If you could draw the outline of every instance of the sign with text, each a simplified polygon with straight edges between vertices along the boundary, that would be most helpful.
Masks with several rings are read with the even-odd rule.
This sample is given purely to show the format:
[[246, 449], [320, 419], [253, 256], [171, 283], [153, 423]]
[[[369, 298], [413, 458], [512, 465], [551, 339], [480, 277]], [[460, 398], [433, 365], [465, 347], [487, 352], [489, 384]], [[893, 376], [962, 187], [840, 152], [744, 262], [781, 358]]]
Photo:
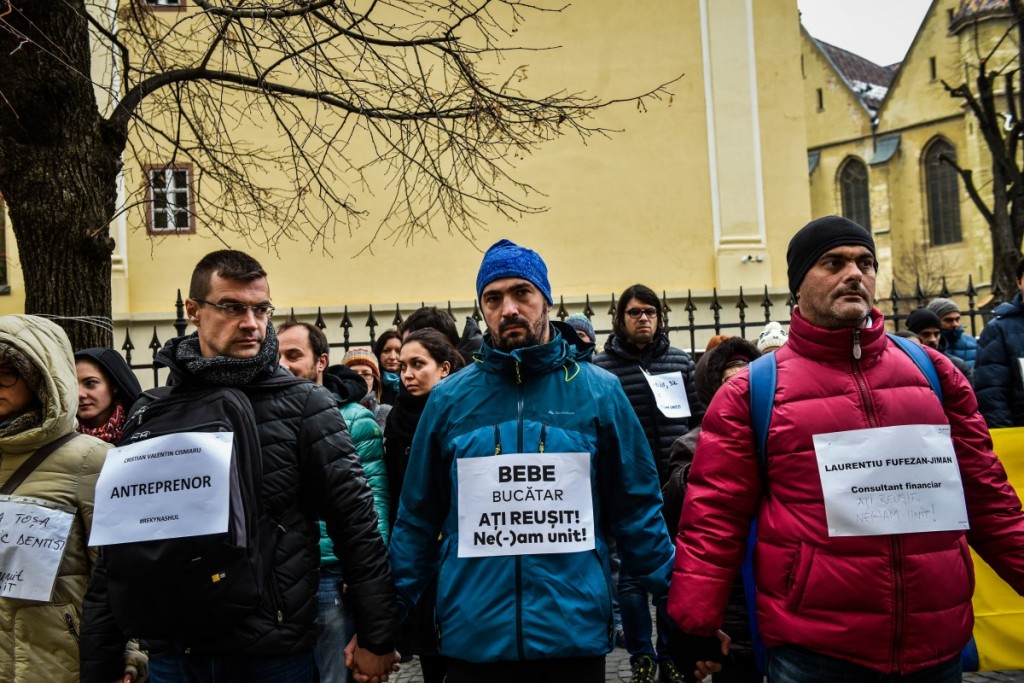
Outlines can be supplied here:
[[222, 533], [227, 531], [230, 488], [230, 465], [233, 443], [233, 432], [190, 432], [161, 436], [109, 450], [97, 484], [93, 525], [89, 544], [94, 546]]
[[75, 515], [75, 509], [25, 497], [0, 496], [0, 597], [49, 602], [55, 580], [66, 546]]
[[967, 530], [969, 526], [960, 473], [948, 425], [908, 425], [814, 435], [813, 440], [823, 492], [829, 536], [863, 536], [951, 530]]
[[681, 371], [656, 375], [652, 375], [641, 368], [655, 398], [657, 406], [664, 416], [668, 418], [682, 418], [691, 416], [691, 412]]
[[593, 505], [590, 474], [590, 455], [586, 453], [547, 453], [543, 454], [513, 454], [457, 459], [458, 499], [459, 557], [473, 557], [582, 552], [595, 548]]

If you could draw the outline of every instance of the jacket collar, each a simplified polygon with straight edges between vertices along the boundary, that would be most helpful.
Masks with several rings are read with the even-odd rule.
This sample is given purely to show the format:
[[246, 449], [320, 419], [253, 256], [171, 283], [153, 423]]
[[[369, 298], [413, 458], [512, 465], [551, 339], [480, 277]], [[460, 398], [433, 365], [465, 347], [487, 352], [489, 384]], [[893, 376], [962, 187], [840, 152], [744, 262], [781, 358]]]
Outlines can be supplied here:
[[798, 308], [793, 311], [790, 327], [790, 335], [786, 345], [794, 352], [800, 355], [825, 362], [849, 362], [855, 360], [863, 361], [873, 359], [882, 353], [888, 343], [885, 331], [885, 318], [878, 309], [872, 308], [868, 318], [869, 324], [865, 327], [830, 330], [813, 325], [801, 316]]
[[1022, 301], [1022, 295], [1019, 291], [1011, 300], [996, 307], [993, 312], [996, 317], [1005, 317], [1013, 315], [1020, 315], [1024, 314], [1024, 301]]
[[549, 343], [519, 348], [508, 352], [497, 349], [492, 346], [490, 332], [486, 334], [480, 351], [473, 358], [485, 371], [509, 377], [518, 383], [531, 378], [547, 374], [559, 368], [576, 363], [577, 347], [568, 341], [567, 329], [571, 332], [572, 328], [559, 322], [553, 322], [551, 326], [551, 338]]
[[665, 334], [659, 333], [652, 338], [651, 342], [642, 349], [630, 342], [613, 333], [609, 337], [605, 347], [605, 351], [630, 361], [641, 363], [660, 356], [664, 354], [670, 346], [669, 340]]

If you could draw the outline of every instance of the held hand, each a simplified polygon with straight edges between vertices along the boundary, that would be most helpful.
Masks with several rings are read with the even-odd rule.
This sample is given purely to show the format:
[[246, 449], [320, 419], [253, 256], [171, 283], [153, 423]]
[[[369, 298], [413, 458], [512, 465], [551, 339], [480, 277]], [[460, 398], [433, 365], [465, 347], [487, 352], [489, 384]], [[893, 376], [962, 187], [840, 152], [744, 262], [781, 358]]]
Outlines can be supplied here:
[[133, 674], [129, 673], [125, 673], [121, 679], [117, 679], [114, 683], [134, 683], [134, 678]]
[[[722, 670], [722, 664], [720, 661], [708, 660], [701, 660], [696, 662], [696, 669], [694, 673], [696, 680], [701, 681], [707, 676]], [[723, 660], [728, 655], [731, 639], [723, 630], [718, 630], [715, 635], [720, 640], [720, 648]]]
[[383, 655], [377, 655], [358, 646], [358, 641], [356, 635], [345, 649], [345, 663], [352, 670], [354, 679], [359, 683], [379, 683], [387, 680], [390, 673], [400, 670], [400, 654], [396, 651]]

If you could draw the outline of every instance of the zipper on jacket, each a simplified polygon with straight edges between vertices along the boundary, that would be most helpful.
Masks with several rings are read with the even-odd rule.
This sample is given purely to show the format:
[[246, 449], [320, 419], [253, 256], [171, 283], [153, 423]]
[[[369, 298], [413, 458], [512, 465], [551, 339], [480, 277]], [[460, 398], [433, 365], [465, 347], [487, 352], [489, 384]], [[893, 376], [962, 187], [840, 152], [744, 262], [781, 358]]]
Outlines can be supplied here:
[[502, 452], [502, 448], [500, 431], [499, 424], [496, 423], [494, 426], [494, 434], [495, 446], [494, 455], [500, 455]]
[[[269, 569], [270, 573], [269, 582], [274, 613], [277, 627], [283, 625], [284, 619], [282, 604], [282, 600], [277, 583], [272, 567]], [[278, 523], [274, 530], [275, 538], [272, 550], [272, 557], [276, 556], [276, 552], [279, 546], [282, 537], [288, 531]]]
[[860, 360], [862, 356], [862, 351], [860, 341], [861, 330], [858, 328], [853, 330], [853, 356], [855, 360]]
[[[526, 659], [523, 639], [523, 607], [522, 564], [522, 556], [516, 554], [515, 559], [516, 605], [516, 634], [517, 654], [521, 661]], [[522, 453], [524, 449], [524, 388], [520, 380], [518, 386], [517, 415], [517, 452]], [[519, 379], [518, 372], [519, 365], [517, 362], [517, 380]]]
[[864, 406], [866, 417], [871, 428], [879, 427], [868, 388], [860, 370], [858, 362], [855, 360], [851, 362], [852, 372], [859, 393]]
[[900, 672], [900, 654], [903, 648], [903, 642], [905, 602], [904, 580], [902, 568], [902, 543], [899, 535], [894, 535], [891, 540], [892, 563], [894, 579], [894, 614], [891, 662], [893, 672]]
[[547, 425], [542, 423], [539, 440], [538, 447], [538, 453], [544, 454], [545, 448], [546, 433]]
[[74, 640], [76, 644], [79, 644], [79, 635], [75, 627], [72, 617], [69, 613], [64, 613], [63, 616], [68, 628], [70, 634]]

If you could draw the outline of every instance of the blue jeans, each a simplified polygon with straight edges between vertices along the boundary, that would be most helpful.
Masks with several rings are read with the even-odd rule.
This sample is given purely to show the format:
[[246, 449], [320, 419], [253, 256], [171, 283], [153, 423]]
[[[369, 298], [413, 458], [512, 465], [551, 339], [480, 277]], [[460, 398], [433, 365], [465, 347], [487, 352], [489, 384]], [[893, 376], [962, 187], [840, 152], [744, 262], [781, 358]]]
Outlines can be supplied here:
[[351, 640], [355, 632], [353, 618], [344, 603], [337, 583], [342, 579], [338, 568], [321, 567], [321, 571], [318, 595], [317, 643], [315, 649], [315, 659], [321, 683], [349, 683], [350, 675], [344, 661], [344, 649]]
[[250, 656], [197, 656], [172, 653], [156, 653], [151, 655], [149, 661], [149, 683], [310, 683], [314, 681], [315, 669], [313, 652], [305, 654], [270, 658], [257, 658]]
[[639, 580], [621, 575], [618, 588], [618, 598], [626, 646], [630, 656], [646, 655], [657, 661], [669, 659], [669, 642], [672, 632], [672, 623], [667, 611], [667, 602], [664, 598], [650, 602], [656, 606], [657, 624], [657, 642], [656, 650], [651, 641], [652, 623], [649, 605], [649, 595]]
[[825, 680], [831, 683], [962, 683], [962, 668], [959, 654], [948, 662], [910, 674], [884, 674], [846, 661], [816, 653], [801, 647], [789, 645], [768, 649], [768, 683], [817, 683]]

